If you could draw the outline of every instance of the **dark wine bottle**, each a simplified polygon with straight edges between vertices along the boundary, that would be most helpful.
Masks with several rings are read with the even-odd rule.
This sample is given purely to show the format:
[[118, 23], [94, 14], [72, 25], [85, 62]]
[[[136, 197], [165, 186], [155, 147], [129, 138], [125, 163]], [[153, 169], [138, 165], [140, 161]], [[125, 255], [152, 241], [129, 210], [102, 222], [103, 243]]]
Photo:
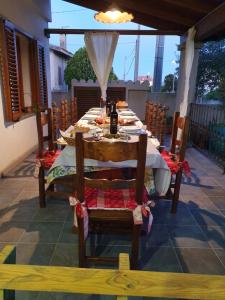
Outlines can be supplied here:
[[110, 134], [117, 134], [118, 118], [118, 114], [116, 110], [116, 102], [114, 102], [112, 106], [112, 110], [110, 114]]
[[107, 96], [106, 101], [106, 113], [107, 117], [109, 117], [111, 112], [111, 102], [109, 96]]

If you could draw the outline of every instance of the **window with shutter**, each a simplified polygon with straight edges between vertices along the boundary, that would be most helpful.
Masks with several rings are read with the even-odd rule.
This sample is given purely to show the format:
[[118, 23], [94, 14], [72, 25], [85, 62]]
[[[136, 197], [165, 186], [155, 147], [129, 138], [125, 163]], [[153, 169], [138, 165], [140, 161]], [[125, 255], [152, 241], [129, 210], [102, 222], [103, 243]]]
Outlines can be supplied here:
[[30, 113], [37, 104], [41, 107], [44, 108], [48, 107], [48, 97], [46, 73], [45, 52], [45, 48], [38, 42], [22, 31], [17, 26], [6, 20], [0, 19], [0, 62], [1, 66], [5, 107], [5, 120], [10, 122], [19, 120], [23, 113]]
[[16, 44], [16, 37], [15, 30], [11, 27], [6, 25], [2, 19], [0, 22], [0, 46], [1, 68], [2, 72], [3, 88], [5, 103], [6, 121], [18, 121], [21, 115], [21, 101], [19, 87], [19, 79], [18, 66]]

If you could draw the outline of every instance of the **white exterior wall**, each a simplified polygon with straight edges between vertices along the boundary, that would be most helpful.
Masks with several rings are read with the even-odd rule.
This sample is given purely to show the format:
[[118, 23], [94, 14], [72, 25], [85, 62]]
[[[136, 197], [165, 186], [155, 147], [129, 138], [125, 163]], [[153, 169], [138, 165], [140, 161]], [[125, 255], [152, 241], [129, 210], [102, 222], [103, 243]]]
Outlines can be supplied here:
[[[60, 91], [65, 92], [69, 91], [68, 90], [67, 86], [64, 81], [64, 71], [66, 67], [67, 63], [68, 60], [67, 60], [61, 56], [57, 55], [56, 55], [54, 51], [50, 49], [50, 65], [51, 83], [51, 91], [54, 92]], [[61, 67], [62, 73], [62, 80], [63, 84], [61, 85], [59, 85], [58, 78], [58, 67]]]
[[[0, 78], [0, 154], [0, 175], [7, 170], [14, 166], [18, 162], [26, 157], [34, 149], [37, 144], [37, 139], [36, 120], [34, 115], [15, 123], [5, 123], [3, 112], [3, 96], [1, 80]], [[49, 104], [51, 103], [49, 61], [48, 44], [48, 40], [44, 35], [44, 28], [48, 28], [48, 23], [50, 16], [50, 0], [6, 0], [0, 0], [0, 15], [15, 24], [34, 38], [35, 38], [42, 42], [46, 49], [46, 64], [48, 87]]]

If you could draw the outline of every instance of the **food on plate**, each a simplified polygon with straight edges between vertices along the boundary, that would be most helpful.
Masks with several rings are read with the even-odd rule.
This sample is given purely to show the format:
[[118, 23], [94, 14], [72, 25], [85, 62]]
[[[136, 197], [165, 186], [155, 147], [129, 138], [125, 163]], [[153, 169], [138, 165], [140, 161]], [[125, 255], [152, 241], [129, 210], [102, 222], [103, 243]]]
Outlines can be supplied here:
[[116, 103], [117, 108], [121, 108], [128, 107], [128, 103], [126, 101], [122, 101], [121, 100], [117, 101], [117, 105]]
[[109, 124], [110, 122], [110, 118], [106, 117], [108, 118], [105, 118], [99, 117], [95, 119], [96, 124], [101, 125], [105, 124]]
[[89, 132], [90, 128], [82, 125], [75, 125], [73, 129], [72, 129], [68, 132], [70, 136], [71, 137], [75, 137], [76, 132], [81, 132], [85, 133]]
[[129, 119], [119, 118], [118, 123], [120, 124], [118, 125], [124, 126], [129, 125], [133, 125], [135, 121], [134, 119]]
[[[121, 118], [119, 116], [118, 120], [118, 124], [122, 126], [131, 125], [133, 125], [135, 123], [135, 119], [131, 119]], [[100, 126], [102, 127], [102, 126], [110, 124], [110, 118], [106, 117], [108, 118], [105, 118], [99, 117], [95, 119], [95, 123]]]

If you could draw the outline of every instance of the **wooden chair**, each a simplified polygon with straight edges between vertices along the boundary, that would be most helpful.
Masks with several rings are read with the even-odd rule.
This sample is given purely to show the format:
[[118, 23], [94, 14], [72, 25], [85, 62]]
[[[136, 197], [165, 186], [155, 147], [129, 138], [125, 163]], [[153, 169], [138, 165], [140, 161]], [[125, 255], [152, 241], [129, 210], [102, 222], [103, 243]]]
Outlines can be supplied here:
[[163, 144], [164, 140], [165, 133], [166, 127], [166, 112], [168, 108], [159, 104], [156, 104], [150, 101], [147, 101], [146, 104], [145, 119], [145, 123], [147, 127], [147, 128], [152, 134], [154, 136], [158, 138], [161, 145]]
[[53, 136], [58, 138], [59, 136], [59, 129], [64, 131], [71, 125], [75, 124], [77, 121], [77, 98], [75, 97], [70, 101], [69, 101], [65, 99], [60, 101], [58, 105], [53, 100], [52, 104], [53, 122]]
[[[141, 225], [134, 224], [132, 210], [127, 208], [119, 209], [115, 209], [115, 206], [107, 207], [111, 209], [104, 209], [103, 206], [99, 207], [97, 202], [96, 207], [92, 207], [93, 203], [92, 200], [97, 201], [97, 193], [103, 193], [107, 191], [111, 198], [115, 201], [114, 196], [117, 194], [116, 203], [120, 200], [124, 203], [127, 202], [117, 196], [125, 190], [130, 193], [133, 187], [133, 198], [129, 199], [134, 206], [141, 205], [146, 198], [147, 194], [144, 188], [144, 174], [146, 157], [147, 135], [140, 135], [139, 141], [130, 143], [120, 142], [110, 143], [112, 142], [100, 142], [88, 141], [84, 139], [82, 133], [78, 132], [76, 135], [76, 154], [77, 182], [79, 182], [76, 196], [82, 208], [85, 200], [85, 209], [87, 210], [89, 221], [89, 231], [100, 233], [110, 233], [114, 232], [121, 233], [132, 233], [131, 265], [132, 269], [137, 268], [138, 262], [139, 238]], [[119, 178], [114, 178], [110, 180], [106, 178], [90, 178], [84, 176], [84, 158], [94, 159], [100, 161], [110, 161], [117, 162], [127, 160], [137, 160], [137, 168], [134, 169], [133, 178], [129, 179]], [[116, 262], [117, 258], [107, 257], [86, 256], [86, 252], [84, 224], [84, 219], [82, 215], [77, 214], [79, 242], [79, 266], [82, 267], [86, 266], [88, 262], [93, 262], [97, 263], [106, 262]], [[142, 196], [145, 195], [145, 199]]]
[[172, 133], [171, 140], [170, 153], [163, 151], [162, 156], [166, 159], [167, 163], [170, 168], [173, 175], [171, 176], [173, 177], [168, 191], [166, 195], [172, 197], [172, 203], [171, 212], [176, 214], [179, 197], [180, 188], [184, 166], [186, 148], [187, 144], [188, 137], [189, 123], [189, 117], [180, 117], [180, 112], [175, 112], [174, 115]]
[[45, 177], [46, 173], [51, 167], [55, 160], [58, 156], [60, 154], [60, 150], [58, 150], [55, 142], [54, 144], [52, 125], [52, 111], [50, 107], [42, 111], [38, 111], [36, 114], [37, 127], [38, 139], [38, 151], [37, 155], [38, 167], [39, 192], [39, 204], [41, 208], [46, 207], [46, 195], [51, 195], [63, 197], [69, 197], [70, 191], [66, 192], [62, 191], [55, 191], [55, 185], [58, 184], [62, 186], [70, 187], [71, 188], [73, 184], [74, 180], [74, 176], [66, 176], [62, 178], [57, 178], [49, 185], [47, 189], [45, 189], [46, 180]]

